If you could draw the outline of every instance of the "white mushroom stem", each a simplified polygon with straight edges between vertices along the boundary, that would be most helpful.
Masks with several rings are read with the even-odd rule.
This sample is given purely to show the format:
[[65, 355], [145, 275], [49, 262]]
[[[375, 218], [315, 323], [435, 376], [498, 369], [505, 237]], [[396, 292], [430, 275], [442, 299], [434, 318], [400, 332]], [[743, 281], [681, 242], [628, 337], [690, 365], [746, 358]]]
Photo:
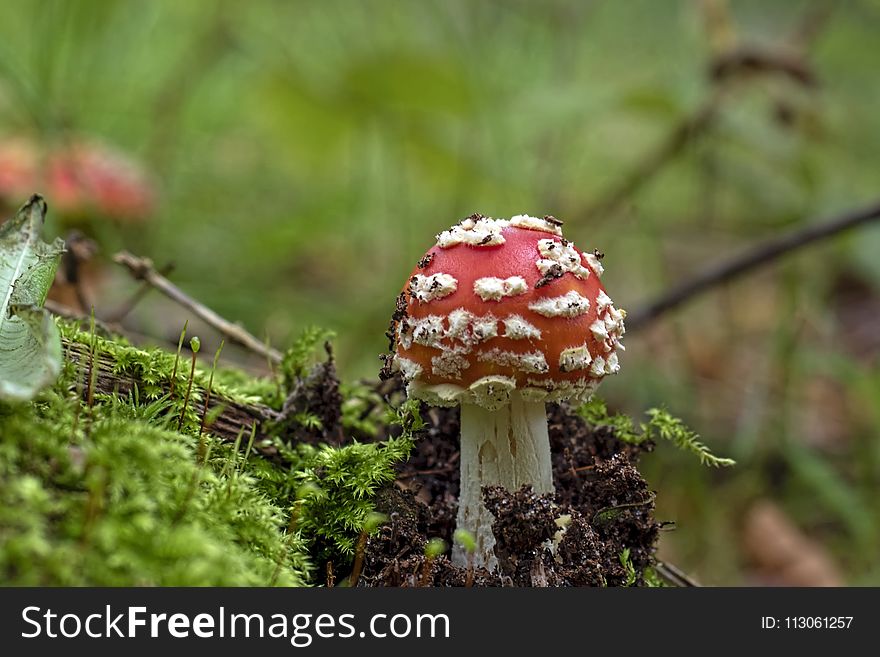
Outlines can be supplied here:
[[[513, 393], [509, 403], [495, 410], [488, 410], [476, 404], [462, 404], [461, 409], [461, 453], [460, 460], [461, 478], [457, 527], [468, 531], [474, 536], [476, 547], [472, 565], [495, 569], [497, 562], [493, 550], [495, 541], [491, 527], [494, 517], [483, 504], [481, 490], [485, 486], [499, 485], [513, 492], [530, 483], [535, 493], [542, 494], [554, 491], [545, 403], [523, 401], [519, 395]], [[463, 566], [467, 565], [468, 556], [459, 545], [452, 553], [454, 562]]]

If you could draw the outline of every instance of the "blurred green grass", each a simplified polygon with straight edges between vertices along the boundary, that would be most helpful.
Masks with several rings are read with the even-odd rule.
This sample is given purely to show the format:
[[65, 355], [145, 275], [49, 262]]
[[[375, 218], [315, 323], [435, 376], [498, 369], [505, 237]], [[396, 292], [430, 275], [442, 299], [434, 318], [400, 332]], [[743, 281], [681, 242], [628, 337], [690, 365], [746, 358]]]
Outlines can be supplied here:
[[[177, 266], [172, 279], [198, 299], [281, 346], [311, 323], [336, 330], [339, 365], [347, 377], [375, 377], [389, 314], [403, 280], [438, 232], [465, 215], [552, 214], [566, 221], [566, 235], [583, 248], [606, 252], [605, 286], [618, 304], [629, 309], [714, 259], [814, 218], [876, 199], [880, 153], [879, 2], [866, 0], [838, 3], [808, 53], [819, 83], [811, 90], [776, 75], [741, 81], [708, 130], [617, 209], [591, 215], [596, 202], [712, 93], [706, 69], [711, 52], [699, 1], [433, 1], [421, 2], [117, 2], [93, 0], [81, 2], [7, 2], [0, 4], [0, 118], [3, 136], [27, 134], [48, 141], [70, 132], [98, 136], [139, 156], [155, 173], [161, 189], [161, 210], [147, 227], [98, 230], [105, 256], [122, 247]], [[660, 404], [687, 420], [719, 454], [732, 454], [741, 464], [732, 472], [706, 471], [666, 449], [645, 459], [648, 479], [658, 491], [658, 515], [679, 525], [663, 539], [662, 554], [711, 584], [762, 582], [740, 540], [750, 506], [761, 497], [775, 499], [804, 532], [832, 554], [850, 584], [880, 584], [880, 379], [876, 341], [851, 342], [853, 321], [870, 336], [880, 334], [880, 314], [868, 312], [880, 286], [880, 231], [872, 227], [803, 252], [741, 282], [709, 294], [628, 341], [622, 372], [600, 389], [613, 405], [635, 414]], [[740, 43], [777, 45], [824, 0], [729, 3]], [[144, 333], [177, 335], [161, 300], [152, 299], [132, 319]], [[839, 300], [853, 278], [866, 291], [841, 311]]]

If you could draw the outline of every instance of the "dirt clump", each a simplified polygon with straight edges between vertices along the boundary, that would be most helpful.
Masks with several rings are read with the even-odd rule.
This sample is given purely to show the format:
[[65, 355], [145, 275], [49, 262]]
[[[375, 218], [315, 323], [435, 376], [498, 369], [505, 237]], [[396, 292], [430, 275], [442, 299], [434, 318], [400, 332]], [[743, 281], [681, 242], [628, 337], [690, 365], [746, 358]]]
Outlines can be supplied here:
[[451, 563], [447, 553], [430, 559], [425, 553], [427, 542], [438, 537], [451, 547], [455, 528], [459, 483], [459, 409], [423, 407], [424, 434], [416, 443], [409, 460], [399, 466], [397, 480], [378, 495], [376, 507], [389, 519], [367, 542], [358, 586], [534, 586], [539, 587], [644, 585], [644, 571], [652, 565], [659, 526], [653, 516], [655, 496], [636, 468], [640, 454], [653, 448], [650, 442], [635, 445], [618, 441], [611, 427], [593, 427], [563, 404], [548, 404], [548, 424], [556, 495], [536, 495], [529, 486], [513, 492], [499, 487], [483, 488], [484, 502], [494, 516], [495, 554], [499, 564], [495, 572]]

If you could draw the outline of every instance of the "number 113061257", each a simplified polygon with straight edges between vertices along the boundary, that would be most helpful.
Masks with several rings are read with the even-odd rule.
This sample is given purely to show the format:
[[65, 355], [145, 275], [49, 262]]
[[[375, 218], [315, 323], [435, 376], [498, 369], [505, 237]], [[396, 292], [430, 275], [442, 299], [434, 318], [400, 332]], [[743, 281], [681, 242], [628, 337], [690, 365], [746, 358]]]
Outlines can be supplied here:
[[850, 629], [854, 620], [854, 616], [787, 616], [781, 617], [761, 616], [761, 629], [807, 630], [843, 630]]

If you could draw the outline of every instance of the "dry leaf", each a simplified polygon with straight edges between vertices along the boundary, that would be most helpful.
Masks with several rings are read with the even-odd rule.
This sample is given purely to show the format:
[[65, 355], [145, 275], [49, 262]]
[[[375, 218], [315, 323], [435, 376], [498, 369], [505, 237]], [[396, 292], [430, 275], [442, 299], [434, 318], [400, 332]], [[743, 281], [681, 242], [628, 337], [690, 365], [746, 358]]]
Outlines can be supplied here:
[[769, 583], [786, 586], [840, 586], [845, 584], [839, 568], [825, 548], [807, 535], [771, 500], [759, 500], [746, 512], [743, 534], [744, 551]]

